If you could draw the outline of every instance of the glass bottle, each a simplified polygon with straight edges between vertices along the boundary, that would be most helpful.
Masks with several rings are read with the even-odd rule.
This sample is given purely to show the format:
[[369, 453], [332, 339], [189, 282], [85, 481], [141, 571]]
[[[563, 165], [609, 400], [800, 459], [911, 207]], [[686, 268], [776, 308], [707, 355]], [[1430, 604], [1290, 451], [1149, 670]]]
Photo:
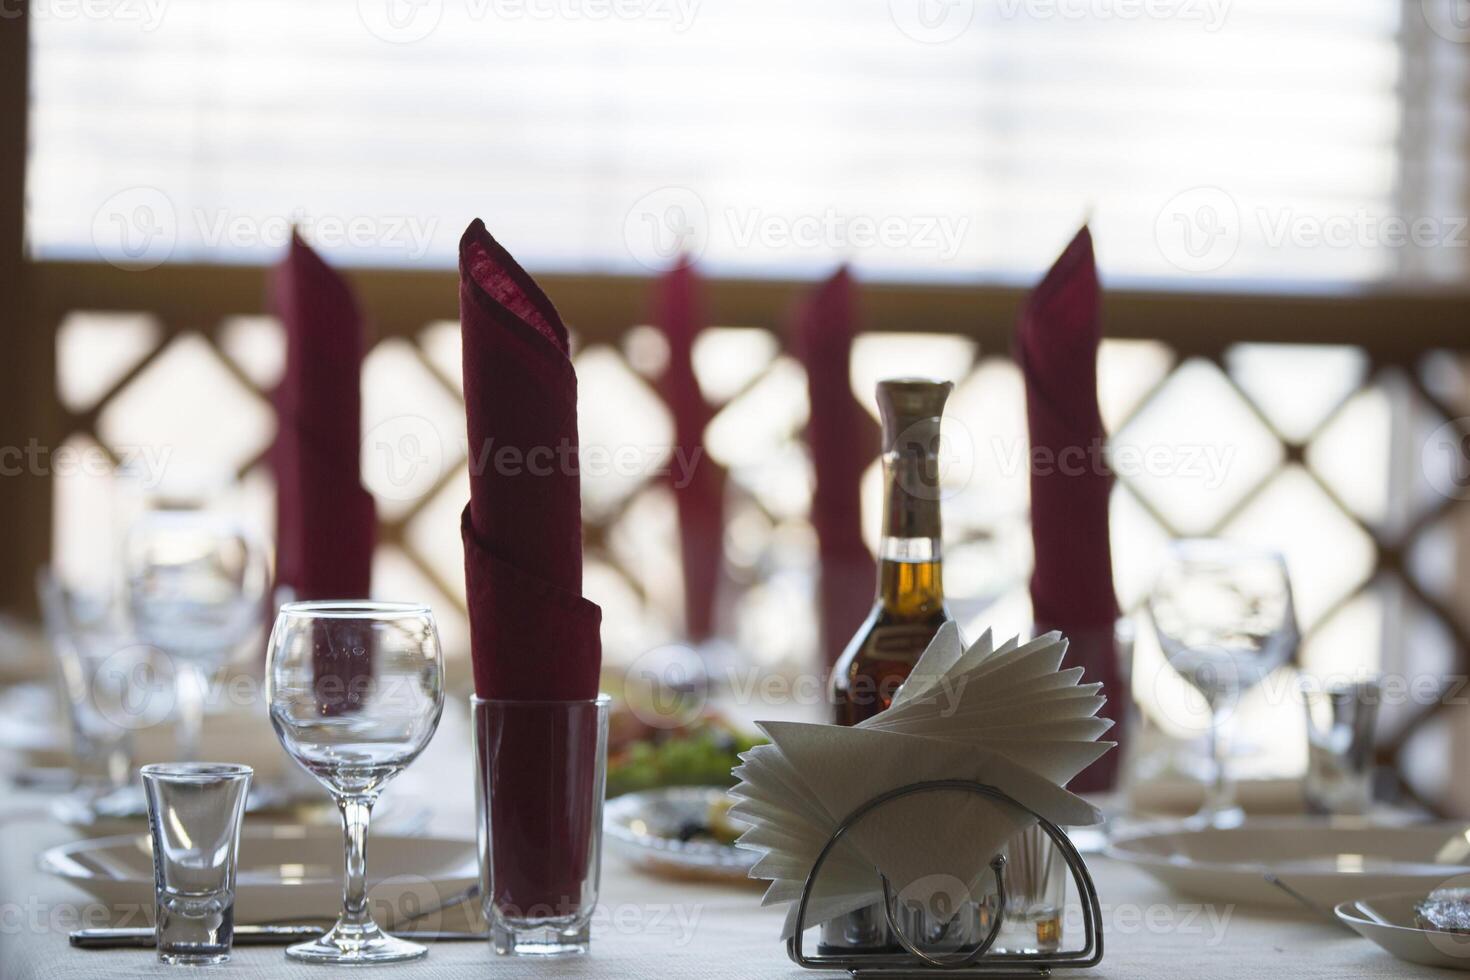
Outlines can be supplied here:
[[[917, 660], [942, 625], [951, 620], [943, 593], [940, 512], [940, 426], [944, 405], [953, 385], [948, 382], [906, 378], [880, 381], [876, 391], [883, 425], [883, 462], [886, 480], [882, 534], [879, 551], [877, 593], [873, 608], [835, 665], [828, 686], [836, 724], [854, 725], [886, 709]], [[833, 919], [822, 926], [821, 948], [830, 954], [895, 950], [881, 904]]]

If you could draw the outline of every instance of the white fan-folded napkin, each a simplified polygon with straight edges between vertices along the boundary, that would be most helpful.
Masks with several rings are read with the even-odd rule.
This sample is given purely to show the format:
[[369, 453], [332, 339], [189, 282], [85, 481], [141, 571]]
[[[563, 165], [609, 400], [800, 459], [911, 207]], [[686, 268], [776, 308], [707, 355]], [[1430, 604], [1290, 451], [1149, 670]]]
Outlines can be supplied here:
[[[1091, 825], [1101, 820], [1096, 808], [1063, 787], [1114, 745], [1098, 741], [1112, 723], [1096, 716], [1105, 702], [1097, 684], [1082, 684], [1081, 668], [1061, 669], [1067, 641], [1054, 631], [1022, 645], [1014, 639], [994, 649], [989, 631], [967, 649], [953, 623], [936, 635], [887, 709], [855, 727], [787, 722], [758, 723], [771, 742], [742, 755], [732, 814], [750, 824], [738, 845], [761, 852], [750, 876], [771, 881], [763, 904], [791, 903], [782, 938], [794, 933], [796, 905], [814, 862], [842, 820], [862, 805], [889, 791], [920, 782], [959, 779], [991, 785], [1057, 825]], [[880, 871], [899, 894], [927, 879], [964, 882], [971, 889], [978, 887], [993, 855], [1015, 834], [1036, 822], [1024, 808], [960, 790], [907, 796], [880, 807], [852, 827], [828, 859], [814, 887], [805, 922], [810, 926], [883, 901]]]

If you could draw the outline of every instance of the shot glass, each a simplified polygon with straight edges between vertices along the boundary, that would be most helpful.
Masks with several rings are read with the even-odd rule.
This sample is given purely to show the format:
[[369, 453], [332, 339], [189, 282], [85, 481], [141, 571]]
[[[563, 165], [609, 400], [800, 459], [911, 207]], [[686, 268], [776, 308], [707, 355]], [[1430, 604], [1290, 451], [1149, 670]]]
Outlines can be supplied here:
[[143, 766], [141, 773], [147, 803], [155, 877], [155, 921], [157, 953], [162, 962], [173, 965], [204, 965], [228, 961], [233, 940], [233, 917], [239, 836], [252, 769], [243, 765], [198, 763], [174, 763]]
[[598, 900], [609, 709], [610, 699], [605, 695], [589, 701], [512, 701], [471, 698], [475, 733], [478, 816], [477, 827], [484, 912], [496, 953], [517, 956], [561, 956], [587, 953], [590, 941], [590, 922]]
[[1307, 811], [1320, 815], [1364, 815], [1372, 806], [1372, 792], [1374, 733], [1380, 696], [1380, 683], [1374, 679], [1337, 682], [1323, 682], [1304, 677], [1299, 688], [1306, 713], [1308, 744], [1308, 766], [1303, 788]]
[[1053, 953], [1061, 948], [1068, 876], [1065, 859], [1049, 835], [1038, 825], [1020, 831], [1005, 847], [1006, 858], [1007, 901], [1004, 920], [994, 948], [997, 953]]

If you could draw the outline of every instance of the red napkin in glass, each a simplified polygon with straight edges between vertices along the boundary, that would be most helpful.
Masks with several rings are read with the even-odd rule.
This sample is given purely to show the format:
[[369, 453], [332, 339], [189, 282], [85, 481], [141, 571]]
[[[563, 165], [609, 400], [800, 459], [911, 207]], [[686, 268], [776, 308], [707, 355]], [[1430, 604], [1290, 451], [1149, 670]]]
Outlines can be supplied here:
[[[1102, 451], [1106, 438], [1097, 402], [1097, 359], [1101, 336], [1101, 296], [1090, 231], [1084, 226], [1029, 297], [1022, 310], [1015, 338], [1015, 356], [1025, 378], [1032, 461], [1030, 482], [1034, 569], [1030, 587], [1037, 633], [1058, 628], [1069, 637], [1068, 663], [1084, 667], [1088, 681], [1102, 681], [1109, 702], [1102, 713], [1116, 722], [1109, 737], [1124, 742], [1122, 726], [1129, 692], [1125, 690], [1113, 632], [1119, 613], [1114, 591], [1109, 532], [1109, 500], [1113, 479]], [[1071, 782], [1072, 790], [1086, 792], [1113, 787], [1121, 751], [1110, 752]]]
[[825, 664], [830, 668], [872, 608], [876, 572], [875, 563], [862, 535], [861, 478], [877, 452], [877, 426], [853, 395], [850, 380], [850, 354], [857, 328], [855, 286], [845, 266], [819, 287], [799, 308], [794, 323], [794, 350], [806, 369], [810, 408], [806, 436], [816, 477], [810, 517], [818, 535], [821, 570], [819, 586], [820, 641]]
[[[275, 268], [271, 284], [271, 304], [282, 322], [287, 343], [284, 376], [274, 395], [279, 427], [271, 455], [277, 482], [276, 564], [278, 586], [286, 587], [296, 599], [355, 599], [369, 596], [376, 531], [375, 503], [360, 478], [361, 409], [360, 378], [365, 346], [365, 327], [349, 285], [294, 233], [286, 258]], [[319, 637], [315, 655], [318, 700], [323, 711], [334, 714], [351, 709], [361, 692], [356, 686], [372, 676], [371, 648], [363, 637]]]
[[668, 472], [677, 507], [684, 586], [685, 635], [688, 642], [698, 644], [711, 638], [715, 632], [716, 603], [723, 559], [725, 473], [705, 451], [704, 431], [715, 413], [701, 392], [692, 363], [693, 341], [703, 325], [699, 302], [697, 277], [690, 263], [683, 261], [663, 276], [657, 286], [655, 322], [667, 338], [669, 362], [659, 384], [674, 421], [674, 452]]
[[[518, 701], [581, 700], [597, 698], [601, 663], [600, 608], [582, 596], [582, 544], [577, 422], [577, 384], [566, 329], [549, 299], [477, 219], [467, 229], [460, 243], [460, 293], [464, 387], [471, 459], [485, 462], [471, 468], [471, 498], [462, 519], [475, 691], [483, 698]], [[579, 744], [596, 732], [556, 733], [533, 712], [517, 712], [498, 727], [490, 785], [496, 874], [493, 898], [503, 910], [575, 909], [593, 806], [594, 746]]]

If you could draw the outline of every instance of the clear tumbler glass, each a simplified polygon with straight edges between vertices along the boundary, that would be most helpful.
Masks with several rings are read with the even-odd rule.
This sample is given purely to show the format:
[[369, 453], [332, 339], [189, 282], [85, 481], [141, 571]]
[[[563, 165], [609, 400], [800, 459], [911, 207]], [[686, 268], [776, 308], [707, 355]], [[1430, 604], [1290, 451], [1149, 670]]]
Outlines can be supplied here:
[[472, 698], [477, 770], [478, 831], [484, 912], [496, 953], [523, 956], [554, 956], [587, 953], [590, 940], [590, 922], [598, 899], [609, 702], [606, 695], [588, 701], [513, 701]]
[[147, 804], [155, 874], [156, 942], [159, 959], [168, 964], [199, 965], [228, 961], [233, 940], [233, 917], [239, 836], [252, 769], [240, 764], [172, 763], [143, 766], [141, 773]]

